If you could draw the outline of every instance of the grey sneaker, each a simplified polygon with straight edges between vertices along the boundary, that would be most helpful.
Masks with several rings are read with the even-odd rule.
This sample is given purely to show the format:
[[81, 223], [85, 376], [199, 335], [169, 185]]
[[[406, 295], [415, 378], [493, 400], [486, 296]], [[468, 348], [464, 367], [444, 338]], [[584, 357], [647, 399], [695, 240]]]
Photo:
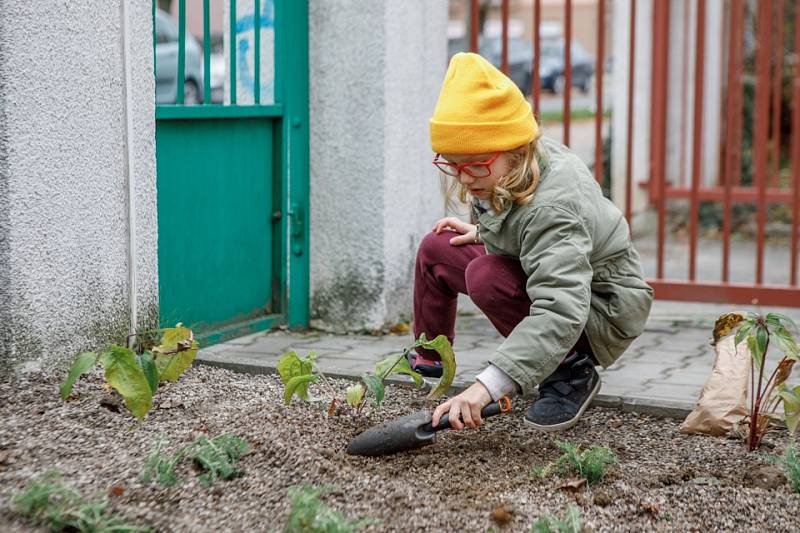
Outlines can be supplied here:
[[539, 398], [527, 409], [524, 419], [526, 423], [542, 431], [550, 432], [563, 430], [574, 426], [599, 391], [601, 386], [600, 378], [589, 355], [573, 352], [558, 366], [556, 370], [539, 385]]

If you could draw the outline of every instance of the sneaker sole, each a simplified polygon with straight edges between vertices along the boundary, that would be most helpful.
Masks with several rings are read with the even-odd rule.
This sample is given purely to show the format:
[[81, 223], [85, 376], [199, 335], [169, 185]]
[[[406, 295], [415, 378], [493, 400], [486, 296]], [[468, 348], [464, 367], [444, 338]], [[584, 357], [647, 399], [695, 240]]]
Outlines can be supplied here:
[[540, 425], [528, 420], [527, 418], [523, 417], [523, 421], [525, 424], [535, 428], [543, 432], [555, 432], [568, 429], [576, 425], [580, 418], [596, 396], [601, 388], [601, 380], [598, 376], [598, 381], [587, 399], [573, 418], [562, 423], [550, 425]]

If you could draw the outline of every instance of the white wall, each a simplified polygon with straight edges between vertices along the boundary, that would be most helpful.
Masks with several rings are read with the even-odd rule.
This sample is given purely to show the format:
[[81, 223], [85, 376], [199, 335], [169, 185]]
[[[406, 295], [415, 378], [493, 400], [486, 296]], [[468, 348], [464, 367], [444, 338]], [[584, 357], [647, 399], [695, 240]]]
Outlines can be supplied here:
[[[34, 2], [0, 1], [0, 366], [45, 357], [58, 360], [73, 357], [78, 350], [125, 336], [129, 328], [128, 269], [129, 226], [124, 109], [125, 103], [121, 4], [97, 0], [53, 1]], [[157, 231], [155, 181], [151, 10], [149, 2], [129, 2], [132, 67], [132, 108], [129, 115], [133, 128], [136, 256], [139, 325], [154, 325], [157, 315]]]
[[310, 4], [311, 228], [311, 309], [313, 325], [334, 330], [369, 329], [410, 316], [414, 258], [419, 241], [444, 211], [429, 144], [428, 125], [446, 67], [447, 1], [364, 2], [357, 0], [312, 0]]

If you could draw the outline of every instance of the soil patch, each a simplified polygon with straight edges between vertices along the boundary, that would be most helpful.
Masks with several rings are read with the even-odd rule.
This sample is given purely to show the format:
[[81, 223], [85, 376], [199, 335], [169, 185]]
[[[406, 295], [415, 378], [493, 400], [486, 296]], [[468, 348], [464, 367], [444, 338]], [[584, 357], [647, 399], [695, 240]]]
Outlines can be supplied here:
[[[544, 512], [562, 516], [570, 503], [578, 505], [586, 531], [692, 530], [797, 531], [800, 499], [782, 478], [773, 475], [763, 454], [748, 454], [740, 441], [680, 434], [677, 422], [597, 407], [588, 411], [577, 427], [559, 434], [541, 434], [521, 424], [525, 403], [517, 400], [512, 414], [491, 419], [479, 430], [441, 433], [434, 445], [412, 452], [384, 458], [351, 457], [343, 453], [350, 439], [362, 429], [418, 409], [433, 408], [420, 391], [390, 386], [382, 409], [359, 416], [340, 415], [327, 419], [325, 403], [282, 405], [282, 386], [277, 376], [255, 376], [202, 366], [191, 368], [178, 383], [163, 386], [156, 398], [156, 406], [141, 425], [123, 407], [109, 401], [98, 370], [80, 379], [74, 389], [77, 399], [61, 403], [57, 390], [63, 372], [0, 377], [0, 531], [27, 531], [27, 526], [11, 512], [10, 497], [35, 476], [54, 466], [62, 472], [65, 482], [89, 498], [109, 495], [112, 509], [129, 519], [165, 531], [280, 531], [288, 513], [288, 487], [304, 483], [332, 488], [322, 499], [351, 518], [373, 518], [381, 521], [363, 531], [523, 531]], [[238, 462], [245, 476], [206, 487], [188, 465], [177, 470], [183, 483], [171, 488], [143, 484], [138, 478], [152, 445], [161, 435], [169, 440], [165, 450], [171, 453], [200, 435], [218, 435], [227, 431], [247, 439], [254, 448]], [[553, 461], [560, 453], [555, 440], [610, 446], [619, 457], [619, 464], [597, 486], [564, 490], [565, 479], [533, 477], [531, 467]], [[787, 438], [785, 432], [769, 435], [765, 452], [781, 453]]]

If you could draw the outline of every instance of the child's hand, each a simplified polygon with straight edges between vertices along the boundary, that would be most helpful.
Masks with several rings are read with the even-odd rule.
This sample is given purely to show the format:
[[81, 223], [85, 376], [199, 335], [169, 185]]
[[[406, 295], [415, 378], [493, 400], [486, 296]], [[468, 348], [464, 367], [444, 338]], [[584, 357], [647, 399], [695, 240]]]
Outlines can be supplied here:
[[478, 226], [466, 223], [455, 217], [445, 217], [436, 222], [432, 230], [434, 233], [438, 234], [446, 230], [452, 231], [461, 234], [450, 239], [450, 244], [456, 246], [467, 244], [472, 244], [477, 243], [476, 236]]
[[476, 382], [463, 392], [438, 406], [434, 412], [432, 418], [432, 423], [433, 427], [438, 426], [439, 420], [444, 413], [449, 412], [449, 419], [451, 427], [458, 430], [465, 428], [463, 427], [475, 428], [483, 424], [481, 413], [482, 409], [492, 401], [491, 396], [485, 386], [477, 380]]

